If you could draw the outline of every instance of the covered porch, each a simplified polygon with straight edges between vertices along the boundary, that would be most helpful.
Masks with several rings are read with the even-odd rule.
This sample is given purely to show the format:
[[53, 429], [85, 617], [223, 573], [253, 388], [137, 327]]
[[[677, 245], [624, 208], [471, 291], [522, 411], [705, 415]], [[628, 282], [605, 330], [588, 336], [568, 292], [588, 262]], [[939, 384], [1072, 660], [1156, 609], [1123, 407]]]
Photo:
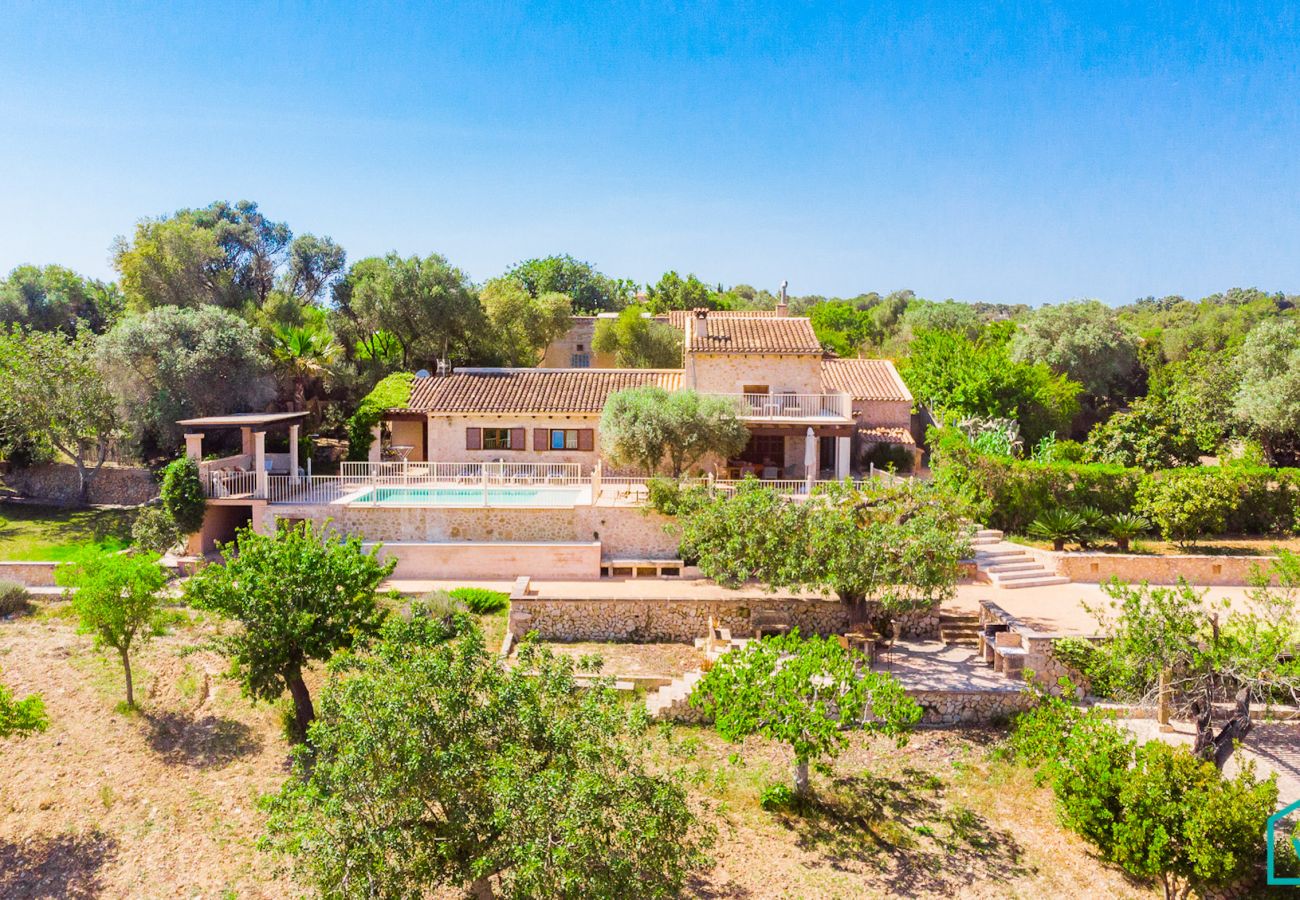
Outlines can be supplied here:
[[749, 442], [741, 453], [725, 462], [725, 477], [731, 479], [751, 476], [764, 480], [842, 479], [851, 474], [853, 425], [849, 424], [791, 425], [747, 423], [750, 433]]
[[[301, 479], [310, 473], [301, 469], [298, 448], [302, 422], [309, 414], [305, 412], [249, 413], [194, 418], [178, 421], [185, 429], [186, 455], [197, 462], [206, 495], [213, 500], [243, 501], [268, 498], [270, 475], [284, 475], [292, 479]], [[240, 452], [216, 459], [204, 459], [204, 435], [238, 428], [240, 436]], [[269, 453], [265, 450], [268, 430], [281, 430], [287, 432], [287, 452]]]

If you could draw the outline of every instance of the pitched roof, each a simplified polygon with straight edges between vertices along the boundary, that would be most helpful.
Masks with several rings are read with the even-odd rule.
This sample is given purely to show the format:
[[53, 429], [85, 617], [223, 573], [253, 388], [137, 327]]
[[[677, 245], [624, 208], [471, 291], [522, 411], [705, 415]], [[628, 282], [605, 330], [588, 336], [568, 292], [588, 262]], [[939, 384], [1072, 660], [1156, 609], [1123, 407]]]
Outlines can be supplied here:
[[681, 372], [677, 370], [636, 370], [468, 368], [455, 370], [450, 375], [415, 378], [408, 408], [423, 412], [558, 413], [600, 413], [610, 393], [628, 388], [651, 385], [674, 391], [680, 387]]
[[[709, 312], [709, 318], [711, 322], [721, 318], [772, 318], [778, 315], [774, 310], [716, 310]], [[671, 310], [666, 313], [667, 323], [681, 331], [685, 331], [687, 321], [693, 317], [693, 310]]]
[[707, 334], [700, 335], [697, 322], [691, 321], [689, 348], [691, 352], [714, 353], [756, 353], [821, 354], [822, 348], [807, 318], [779, 317], [717, 317], [710, 313], [707, 319]]
[[897, 427], [876, 426], [874, 427], [860, 427], [856, 430], [860, 440], [865, 443], [890, 444], [909, 446], [915, 446], [915, 440], [908, 429]]
[[823, 361], [822, 375], [823, 389], [830, 391], [844, 391], [855, 399], [874, 401], [901, 401], [912, 402], [913, 398], [890, 359], [845, 359], [831, 358]]

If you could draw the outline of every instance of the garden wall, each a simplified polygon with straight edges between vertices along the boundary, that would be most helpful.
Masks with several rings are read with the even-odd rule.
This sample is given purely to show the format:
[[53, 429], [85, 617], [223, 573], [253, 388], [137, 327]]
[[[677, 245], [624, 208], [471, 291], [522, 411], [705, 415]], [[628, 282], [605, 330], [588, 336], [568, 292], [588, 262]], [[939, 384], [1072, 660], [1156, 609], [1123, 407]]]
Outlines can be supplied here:
[[46, 587], [55, 586], [54, 571], [58, 564], [54, 562], [20, 562], [0, 561], [0, 580], [9, 580], [19, 582], [29, 587]]
[[397, 565], [391, 577], [395, 579], [437, 579], [498, 577], [515, 578], [521, 575], [552, 579], [596, 579], [600, 572], [601, 545], [598, 541], [580, 544], [495, 542], [491, 543], [471, 542], [421, 543], [393, 542], [383, 544], [380, 554], [383, 559], [396, 559]]
[[[754, 614], [758, 612], [762, 621], [776, 621], [798, 627], [803, 634], [844, 634], [850, 627], [848, 608], [837, 600], [807, 600], [791, 598], [669, 599], [539, 599], [516, 594], [511, 601], [508, 630], [519, 638], [535, 629], [543, 640], [562, 641], [689, 642], [706, 635], [711, 618], [717, 627], [728, 628], [734, 638], [755, 637]], [[903, 636], [915, 638], [932, 638], [938, 635], [938, 611], [903, 616]]]
[[[55, 505], [79, 504], [77, 471], [74, 465], [67, 463], [52, 463], [22, 468], [7, 467], [2, 474], [6, 486], [25, 498]], [[91, 481], [88, 502], [95, 505], [114, 505], [133, 506], [147, 502], [158, 496], [159, 488], [154, 472], [148, 468], [106, 464]]]
[[[676, 559], [679, 539], [663, 530], [670, 518], [639, 507], [583, 506], [568, 508], [544, 508], [350, 507], [345, 505], [297, 506], [275, 504], [267, 507], [267, 518], [310, 519], [319, 524], [330, 518], [340, 532], [359, 535], [368, 542], [444, 543], [448, 542], [585, 544], [599, 541], [605, 558]], [[499, 570], [488, 569], [478, 575], [500, 575]], [[537, 576], [541, 573], [511, 573]]]
[[1058, 552], [1025, 546], [1023, 550], [1052, 572], [1080, 583], [1104, 583], [1114, 578], [1130, 583], [1146, 582], [1158, 585], [1174, 585], [1180, 577], [1197, 586], [1232, 586], [1247, 585], [1253, 569], [1267, 570], [1277, 557], [1269, 556], [1234, 556], [1186, 554], [1167, 556], [1089, 552]]

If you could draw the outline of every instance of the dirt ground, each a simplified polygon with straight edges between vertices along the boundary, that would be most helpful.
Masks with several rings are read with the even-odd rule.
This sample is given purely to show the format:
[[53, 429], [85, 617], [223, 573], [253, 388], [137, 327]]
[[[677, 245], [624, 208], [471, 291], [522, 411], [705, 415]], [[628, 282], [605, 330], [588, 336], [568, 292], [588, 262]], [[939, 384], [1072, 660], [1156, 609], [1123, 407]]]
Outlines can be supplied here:
[[[114, 709], [122, 697], [121, 667], [76, 633], [62, 603], [42, 604], [34, 616], [0, 621], [0, 677], [20, 695], [40, 691], [52, 722], [47, 733], [0, 743], [0, 897], [291, 897], [305, 893], [254, 845], [264, 822], [256, 799], [278, 787], [288, 772], [288, 751], [274, 706], [250, 704], [222, 674], [225, 661], [202, 647], [213, 627], [201, 617], [144, 647], [135, 665], [142, 711], [128, 716]], [[728, 745], [708, 729], [672, 728], [655, 732], [653, 765], [682, 770], [719, 833], [715, 867], [692, 883], [691, 895], [716, 898], [841, 897], [1134, 897], [1148, 894], [1091, 856], [1080, 840], [1057, 827], [1048, 794], [1023, 771], [988, 759], [987, 746], [996, 736], [978, 732], [921, 731], [900, 751], [892, 742], [857, 739], [829, 773], [813, 775], [822, 802], [805, 818], [764, 812], [757, 802], [765, 785], [789, 779], [789, 750], [759, 741]]]

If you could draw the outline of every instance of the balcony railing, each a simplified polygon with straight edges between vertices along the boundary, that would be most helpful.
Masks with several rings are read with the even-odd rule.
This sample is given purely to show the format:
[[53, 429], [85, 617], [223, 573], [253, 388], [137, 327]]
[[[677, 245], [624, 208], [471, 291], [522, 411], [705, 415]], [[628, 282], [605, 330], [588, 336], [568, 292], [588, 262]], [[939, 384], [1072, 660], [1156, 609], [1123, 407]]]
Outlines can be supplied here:
[[806, 421], [849, 420], [852, 416], [850, 399], [847, 394], [737, 393], [712, 395], [733, 399], [738, 405], [743, 418], [757, 420], [802, 420]]

